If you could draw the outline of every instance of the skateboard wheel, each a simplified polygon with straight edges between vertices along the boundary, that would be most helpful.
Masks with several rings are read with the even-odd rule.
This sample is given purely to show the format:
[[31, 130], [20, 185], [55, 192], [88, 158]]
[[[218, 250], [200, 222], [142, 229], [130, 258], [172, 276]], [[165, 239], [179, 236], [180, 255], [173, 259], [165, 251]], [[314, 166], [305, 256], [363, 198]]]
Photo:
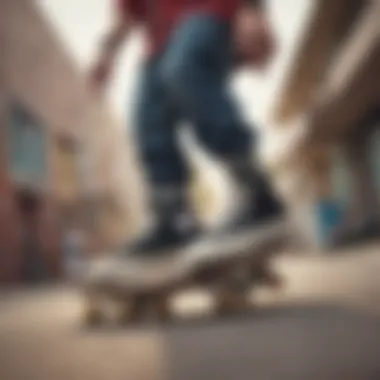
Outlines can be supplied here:
[[129, 305], [125, 306], [123, 306], [119, 316], [118, 315], [118, 320], [117, 322], [122, 325], [128, 324], [132, 322], [134, 322], [138, 319], [134, 309]]
[[230, 274], [227, 278], [228, 284], [230, 291], [234, 293], [235, 294], [241, 294], [245, 292], [250, 287], [251, 283], [251, 281], [249, 269], [245, 266], [237, 266]]
[[103, 322], [103, 315], [100, 310], [95, 309], [91, 308], [87, 308], [85, 311], [84, 316], [84, 324], [89, 327], [95, 327], [101, 325]]
[[155, 311], [157, 319], [161, 322], [166, 322], [170, 320], [171, 319], [171, 315], [167, 297], [160, 297], [155, 303]]
[[255, 281], [268, 286], [274, 289], [280, 289], [283, 281], [279, 274], [277, 274], [274, 270], [269, 268], [269, 267], [265, 264], [255, 268], [254, 267], [252, 273], [253, 281]]
[[240, 293], [225, 291], [219, 295], [217, 301], [216, 310], [218, 314], [223, 315], [227, 315], [239, 313], [246, 311], [249, 307], [248, 297], [246, 293]]
[[121, 324], [126, 324], [133, 323], [137, 322], [143, 318], [144, 313], [146, 309], [146, 303], [144, 299], [137, 298], [133, 298], [126, 301], [123, 306], [119, 320]]
[[267, 276], [267, 280], [266, 281], [269, 286], [270, 286], [274, 289], [278, 290], [282, 287], [283, 281], [283, 280], [280, 275], [274, 272], [275, 271], [270, 271]]
[[88, 291], [86, 295], [85, 302], [86, 302], [85, 306], [83, 319], [86, 326], [93, 327], [102, 324], [104, 317], [104, 316], [100, 308], [99, 299], [99, 294], [98, 294], [94, 292]]

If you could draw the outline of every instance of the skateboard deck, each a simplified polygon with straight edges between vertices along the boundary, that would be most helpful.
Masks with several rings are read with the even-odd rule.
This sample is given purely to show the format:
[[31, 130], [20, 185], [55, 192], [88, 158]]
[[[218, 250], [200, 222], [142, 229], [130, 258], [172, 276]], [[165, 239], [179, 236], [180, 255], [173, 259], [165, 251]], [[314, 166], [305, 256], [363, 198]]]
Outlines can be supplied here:
[[263, 284], [278, 287], [281, 283], [270, 267], [270, 260], [273, 255], [281, 250], [289, 239], [290, 233], [287, 223], [282, 221], [231, 235], [207, 237], [184, 248], [173, 256], [147, 261], [130, 259], [116, 254], [99, 259], [90, 264], [84, 278], [83, 284], [86, 301], [85, 320], [86, 324], [98, 324], [105, 318], [102, 300], [106, 299], [116, 301], [121, 307], [120, 319], [125, 322], [141, 319], [148, 309], [155, 312], [156, 316], [161, 320], [169, 319], [171, 315], [169, 304], [171, 297], [178, 291], [194, 287], [200, 287], [211, 291], [215, 296], [217, 313], [234, 312], [247, 307], [247, 293], [254, 285]]

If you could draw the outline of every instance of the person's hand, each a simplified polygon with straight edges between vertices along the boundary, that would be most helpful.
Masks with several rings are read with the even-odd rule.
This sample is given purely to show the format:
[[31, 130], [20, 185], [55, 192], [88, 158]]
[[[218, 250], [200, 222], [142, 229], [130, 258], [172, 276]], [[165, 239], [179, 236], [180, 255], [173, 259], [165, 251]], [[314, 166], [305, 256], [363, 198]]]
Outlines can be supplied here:
[[99, 94], [103, 93], [108, 83], [111, 74], [112, 68], [112, 63], [108, 60], [104, 59], [96, 62], [90, 70], [88, 79], [91, 90]]
[[268, 64], [273, 55], [275, 48], [275, 42], [268, 19], [262, 11], [247, 7], [244, 7], [238, 12], [235, 23], [234, 34], [234, 40], [235, 50], [238, 60], [245, 65], [251, 65], [255, 67], [262, 68]]

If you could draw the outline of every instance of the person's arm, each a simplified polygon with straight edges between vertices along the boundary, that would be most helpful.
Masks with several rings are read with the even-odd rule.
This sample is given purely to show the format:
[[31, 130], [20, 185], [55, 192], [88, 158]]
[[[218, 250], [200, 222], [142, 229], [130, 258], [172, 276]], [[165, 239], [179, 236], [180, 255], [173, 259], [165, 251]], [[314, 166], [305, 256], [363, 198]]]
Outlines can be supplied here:
[[240, 60], [246, 63], [250, 63], [256, 66], [265, 66], [269, 60], [274, 50], [274, 40], [270, 23], [268, 17], [266, 4], [265, 0], [244, 0], [241, 7], [237, 14], [235, 28], [235, 43], [236, 51]]
[[137, 20], [134, 14], [130, 12], [127, 6], [128, 2], [127, 0], [119, 0], [114, 19], [110, 27], [101, 40], [101, 45], [96, 59], [90, 72], [90, 79], [92, 87], [96, 89], [102, 89], [106, 84], [111, 73], [114, 62], [123, 44], [128, 37], [132, 28], [134, 27]]
[[251, 7], [253, 7], [257, 10], [263, 10], [265, 7], [265, 0], [246, 0], [246, 4]]
[[119, 51], [122, 44], [125, 40], [129, 33], [130, 29], [130, 24], [125, 22], [124, 20], [120, 20], [119, 22], [114, 24], [110, 29], [104, 36], [101, 42], [101, 48], [99, 56], [99, 60], [104, 61], [108, 61], [112, 62], [115, 58]]

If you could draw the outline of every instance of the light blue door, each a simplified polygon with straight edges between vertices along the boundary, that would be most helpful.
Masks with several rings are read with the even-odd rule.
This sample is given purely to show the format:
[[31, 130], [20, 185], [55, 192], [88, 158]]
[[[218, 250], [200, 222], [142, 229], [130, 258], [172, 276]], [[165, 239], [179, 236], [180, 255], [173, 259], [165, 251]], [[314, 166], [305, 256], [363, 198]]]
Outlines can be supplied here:
[[46, 150], [46, 140], [45, 131], [42, 125], [25, 109], [19, 105], [15, 105], [10, 108], [8, 123], [6, 127], [7, 129], [7, 147], [9, 172], [13, 180], [28, 185], [35, 185], [39, 186], [45, 184], [47, 173]]

